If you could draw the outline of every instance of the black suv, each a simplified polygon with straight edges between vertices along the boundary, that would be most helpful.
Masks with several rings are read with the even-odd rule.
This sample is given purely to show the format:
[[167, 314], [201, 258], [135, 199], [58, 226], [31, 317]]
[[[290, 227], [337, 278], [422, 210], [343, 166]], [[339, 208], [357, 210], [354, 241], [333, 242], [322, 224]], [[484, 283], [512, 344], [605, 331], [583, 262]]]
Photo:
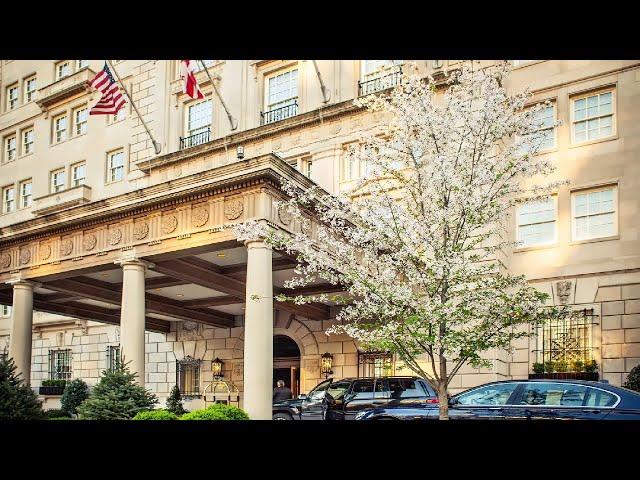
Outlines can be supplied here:
[[358, 412], [367, 409], [383, 407], [406, 407], [432, 403], [437, 403], [437, 397], [434, 391], [425, 380], [418, 377], [395, 377], [332, 379], [321, 382], [307, 395], [302, 394], [296, 399], [281, 401], [273, 404], [273, 420], [352, 420]]

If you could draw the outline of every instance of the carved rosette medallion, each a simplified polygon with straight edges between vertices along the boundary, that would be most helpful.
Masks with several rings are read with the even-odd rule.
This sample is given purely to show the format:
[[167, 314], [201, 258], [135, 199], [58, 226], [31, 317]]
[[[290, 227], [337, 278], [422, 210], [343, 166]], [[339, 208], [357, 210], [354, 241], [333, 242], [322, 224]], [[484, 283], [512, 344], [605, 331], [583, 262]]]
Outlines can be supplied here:
[[169, 234], [175, 231], [178, 225], [178, 220], [176, 216], [174, 215], [169, 215], [165, 217], [164, 216], [162, 223], [162, 232], [165, 234]]
[[20, 251], [19, 259], [20, 257], [20, 264], [24, 265], [28, 263], [31, 259], [31, 251], [28, 249], [24, 249]]
[[147, 222], [146, 221], [142, 221], [135, 224], [133, 230], [133, 236], [135, 240], [141, 240], [147, 237], [149, 232], [149, 226]]
[[52, 250], [50, 244], [42, 244], [40, 247], [40, 259], [42, 260], [46, 260], [51, 257]]
[[224, 210], [225, 217], [230, 220], [238, 219], [242, 214], [244, 208], [242, 200], [239, 199], [229, 200], [229, 201], [225, 203]]
[[110, 230], [108, 237], [108, 241], [110, 245], [116, 245], [121, 241], [122, 237], [122, 230], [119, 228], [117, 228], [111, 231]]
[[280, 221], [285, 225], [286, 225], [290, 224], [292, 219], [292, 215], [289, 211], [286, 205], [280, 205], [278, 208], [278, 216]]
[[83, 239], [83, 247], [85, 251], [90, 251], [96, 247], [97, 243], [97, 238], [95, 234], [90, 233], [90, 234], [85, 235]]
[[61, 241], [60, 247], [60, 251], [61, 255], [66, 256], [70, 255], [72, 253], [73, 249], [73, 241], [69, 239], [68, 239]]
[[311, 220], [307, 218], [303, 218], [301, 222], [300, 223], [300, 228], [302, 233], [307, 236], [311, 236], [312, 232], [312, 227]]
[[3, 268], [8, 268], [11, 264], [11, 255], [8, 253], [4, 252], [0, 257], [0, 267]]
[[209, 218], [209, 212], [207, 208], [200, 206], [202, 207], [197, 207], [193, 209], [191, 217], [192, 219], [192, 223], [194, 227], [200, 227], [204, 226], [207, 222]]

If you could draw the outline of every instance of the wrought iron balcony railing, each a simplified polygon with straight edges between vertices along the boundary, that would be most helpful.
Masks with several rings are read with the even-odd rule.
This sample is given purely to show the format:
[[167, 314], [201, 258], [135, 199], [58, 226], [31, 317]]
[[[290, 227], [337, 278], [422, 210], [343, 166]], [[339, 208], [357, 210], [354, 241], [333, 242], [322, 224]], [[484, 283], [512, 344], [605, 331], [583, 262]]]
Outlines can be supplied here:
[[298, 114], [298, 104], [296, 100], [291, 104], [287, 105], [267, 111], [260, 113], [261, 117], [261, 125], [272, 123], [292, 117]]
[[206, 129], [208, 130], [185, 137], [180, 137], [180, 150], [192, 147], [206, 143], [210, 141], [211, 133], [210, 127]]
[[358, 82], [359, 92], [359, 96], [363, 96], [384, 90], [393, 87], [399, 83], [402, 75], [402, 70], [401, 66], [396, 66], [390, 73], [373, 78], [369, 80]]

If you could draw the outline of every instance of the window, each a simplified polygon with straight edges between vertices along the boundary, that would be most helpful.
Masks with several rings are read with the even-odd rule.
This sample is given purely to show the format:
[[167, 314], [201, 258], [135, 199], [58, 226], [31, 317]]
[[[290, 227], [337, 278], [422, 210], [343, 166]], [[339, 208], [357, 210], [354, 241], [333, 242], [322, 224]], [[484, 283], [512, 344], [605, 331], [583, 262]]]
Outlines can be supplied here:
[[390, 376], [394, 374], [394, 369], [393, 354], [389, 352], [358, 352], [358, 357], [359, 377], [373, 377]]
[[77, 60], [76, 63], [76, 70], [80, 70], [81, 69], [89, 66], [89, 61], [87, 60]]
[[121, 358], [120, 346], [107, 346], [107, 369], [112, 372], [120, 362]]
[[74, 130], [76, 135], [81, 135], [87, 133], [87, 128], [88, 108], [84, 107], [74, 111], [74, 123], [75, 127]]
[[7, 103], [6, 108], [7, 110], [11, 110], [17, 107], [18, 105], [18, 86], [17, 84], [7, 88]]
[[572, 192], [573, 241], [592, 239], [613, 236], [617, 234], [617, 186], [608, 186], [608, 187]]
[[442, 68], [443, 64], [443, 61], [441, 60], [432, 60], [432, 66], [435, 70], [436, 69]]
[[85, 183], [86, 173], [86, 165], [84, 162], [79, 164], [72, 166], [72, 187], [76, 187]]
[[11, 316], [12, 310], [12, 306], [7, 305], [3, 305], [0, 307], [2, 307], [0, 312], [3, 317], [6, 317]]
[[313, 164], [313, 163], [311, 159], [306, 159], [308, 160], [303, 160], [303, 162], [304, 174], [309, 178], [311, 178], [313, 169], [312, 170]]
[[335, 400], [341, 400], [351, 384], [349, 381], [341, 381], [336, 382], [332, 382], [325, 391]]
[[402, 71], [401, 67], [403, 60], [363, 60], [361, 63], [361, 80], [359, 83], [359, 95], [365, 95], [389, 88], [399, 83]]
[[517, 239], [524, 247], [549, 244], [553, 243], [557, 240], [556, 227], [556, 197], [554, 196], [545, 200], [528, 202], [523, 204], [518, 207], [517, 220]]
[[[193, 62], [195, 67], [194, 69], [194, 73], [203, 70], [200, 60], [195, 60], [191, 62]], [[215, 63], [215, 60], [202, 60], [202, 61], [208, 69], [210, 67]]]
[[593, 359], [592, 328], [594, 315], [592, 310], [584, 310], [583, 314], [569, 319], [549, 321], [537, 330], [538, 341], [537, 360], [539, 363], [554, 362], [554, 370], [569, 372], [581, 371], [583, 367]]
[[120, 121], [125, 119], [126, 117], [126, 107], [125, 109], [124, 107], [119, 109], [117, 113], [113, 115], [108, 115], [108, 124], [112, 124]]
[[470, 392], [462, 394], [457, 397], [460, 405], [506, 405], [509, 399], [515, 390], [518, 384], [516, 383], [511, 383], [507, 384], [494, 384], [481, 387]]
[[538, 383], [526, 383], [523, 390], [520, 402], [521, 405], [540, 405], [563, 406], [583, 406], [585, 402], [589, 390], [587, 386], [561, 383], [542, 382]]
[[187, 136], [190, 136], [204, 133], [210, 130], [212, 119], [212, 104], [211, 100], [205, 100], [188, 106], [187, 125]]
[[377, 380], [367, 380], [354, 381], [352, 390], [353, 398], [357, 399], [385, 398], [386, 389], [383, 381]]
[[71, 74], [71, 65], [69, 61], [63, 61], [56, 64], [56, 80], [59, 80]]
[[60, 169], [51, 173], [51, 193], [60, 192], [66, 188], [66, 173], [65, 169]]
[[3, 213], [9, 213], [15, 211], [16, 207], [15, 202], [15, 186], [8, 186], [3, 189], [2, 199], [3, 197]]
[[265, 124], [274, 122], [288, 118], [297, 115], [298, 111], [298, 70], [297, 67], [284, 71], [277, 72], [265, 78], [265, 110], [262, 114], [262, 123]]
[[424, 391], [424, 389], [420, 382], [412, 379], [397, 378], [389, 379], [390, 399], [423, 397], [430, 394]]
[[11, 161], [15, 159], [17, 154], [16, 135], [11, 135], [5, 139], [5, 162]]
[[539, 150], [542, 151], [555, 148], [555, 105], [548, 105], [539, 110], [535, 114], [536, 123], [540, 125], [537, 131], [542, 135], [542, 139]]
[[22, 131], [22, 155], [26, 155], [33, 152], [34, 144], [34, 132], [33, 128], [30, 128]]
[[591, 95], [572, 99], [573, 107], [572, 111], [573, 133], [573, 139], [574, 143], [579, 143], [612, 136], [615, 132], [615, 118], [614, 97], [613, 90]]
[[356, 179], [358, 175], [357, 176], [356, 159], [352, 155], [345, 151], [341, 159], [341, 177], [343, 181], [348, 181]]
[[71, 350], [68, 349], [49, 350], [49, 371], [51, 380], [71, 380]]
[[67, 118], [64, 114], [58, 116], [54, 118], [53, 123], [54, 121], [54, 143], [58, 143], [66, 140], [67, 136]]
[[26, 208], [32, 205], [32, 180], [30, 179], [20, 183], [20, 208]]
[[121, 149], [120, 151], [114, 152], [108, 154], [107, 171], [107, 181], [108, 183], [120, 181], [124, 178], [124, 153]]
[[23, 84], [24, 96], [24, 102], [27, 103], [33, 100], [35, 95], [36, 87], [36, 75], [25, 79]]
[[177, 362], [177, 381], [181, 394], [185, 396], [196, 396], [200, 395], [200, 360], [197, 360], [187, 355], [183, 360]]

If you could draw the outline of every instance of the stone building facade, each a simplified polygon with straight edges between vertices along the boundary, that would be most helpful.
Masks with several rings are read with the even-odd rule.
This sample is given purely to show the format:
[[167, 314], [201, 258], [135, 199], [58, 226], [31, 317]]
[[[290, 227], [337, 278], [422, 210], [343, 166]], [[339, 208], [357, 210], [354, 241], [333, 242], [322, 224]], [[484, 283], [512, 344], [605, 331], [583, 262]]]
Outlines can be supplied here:
[[[383, 118], [360, 110], [352, 101], [360, 95], [385, 90], [397, 81], [399, 70], [411, 67], [403, 61], [295, 61], [279, 60], [205, 61], [237, 128], [229, 119], [204, 70], [196, 74], [207, 98], [196, 102], [182, 94], [177, 61], [112, 61], [162, 151], [157, 155], [142, 123], [129, 104], [118, 117], [88, 116], [86, 110], [99, 99], [87, 83], [105, 62], [72, 60], [52, 61], [0, 60], [1, 209], [0, 232], [0, 305], [0, 351], [10, 352], [35, 389], [50, 378], [82, 378], [93, 385], [118, 350], [144, 375], [146, 386], [164, 401], [174, 383], [186, 382], [193, 391], [188, 408], [204, 405], [213, 387], [212, 359], [222, 359], [224, 376], [253, 418], [267, 418], [272, 380], [290, 370], [289, 382], [302, 394], [321, 381], [320, 356], [331, 353], [335, 378], [386, 373], [410, 374], [391, 358], [367, 361], [350, 338], [323, 334], [335, 319], [335, 306], [329, 303], [302, 307], [264, 300], [251, 301], [252, 294], [281, 291], [296, 262], [264, 248], [260, 241], [238, 244], [230, 227], [249, 218], [263, 219], [285, 230], [301, 229], [272, 205], [281, 195], [278, 179], [287, 178], [303, 187], [314, 182], [331, 192], [348, 190], [363, 169], [344, 162], [344, 150], [365, 131], [376, 131]], [[558, 167], [556, 176], [571, 182], [557, 191], [552, 204], [537, 206], [545, 221], [528, 222], [526, 212], [515, 212], [510, 220], [514, 239], [525, 239], [524, 246], [507, 254], [506, 266], [550, 295], [550, 303], [571, 305], [586, 312], [583, 324], [550, 330], [514, 344], [514, 352], [486, 352], [493, 365], [484, 369], [463, 368], [451, 385], [453, 392], [492, 380], [528, 377], [536, 364], [570, 351], [597, 362], [597, 377], [619, 386], [640, 358], [640, 242], [636, 218], [639, 207], [640, 163], [640, 62], [634, 61], [515, 61], [508, 89], [531, 88], [534, 102], [550, 101], [549, 118], [563, 122], [549, 131], [549, 143], [541, 154], [550, 156]], [[459, 67], [460, 61], [415, 61], [417, 72], [435, 74]], [[55, 406], [60, 397], [44, 395], [47, 405]], [[287, 355], [280, 358], [280, 341], [288, 342]]]

